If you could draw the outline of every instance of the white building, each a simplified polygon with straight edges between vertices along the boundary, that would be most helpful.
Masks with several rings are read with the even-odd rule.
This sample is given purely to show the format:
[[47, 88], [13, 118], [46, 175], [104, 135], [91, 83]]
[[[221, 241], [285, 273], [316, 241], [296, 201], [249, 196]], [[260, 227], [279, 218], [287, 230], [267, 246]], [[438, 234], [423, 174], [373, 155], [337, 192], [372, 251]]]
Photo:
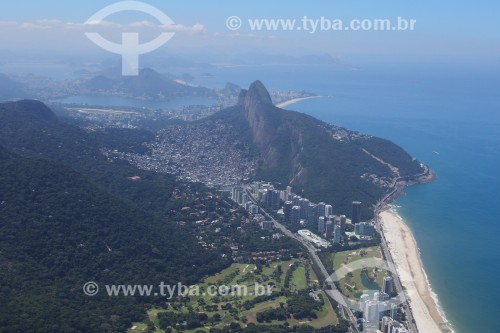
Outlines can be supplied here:
[[341, 226], [337, 224], [335, 224], [334, 228], [333, 239], [334, 243], [339, 244], [341, 243], [342, 239]]
[[299, 236], [300, 236], [318, 248], [322, 248], [320, 247], [326, 248], [330, 246], [330, 243], [328, 242], [324, 239], [311, 232], [312, 231], [305, 229], [303, 229], [298, 231]]
[[325, 216], [328, 216], [333, 215], [333, 209], [332, 205], [327, 204], [326, 206], [325, 204]]
[[380, 313], [379, 312], [379, 301], [377, 300], [371, 300], [365, 303], [364, 319], [369, 322], [378, 322], [379, 320]]
[[318, 233], [322, 234], [322, 236], [325, 232], [325, 218], [324, 216], [320, 216], [318, 219]]

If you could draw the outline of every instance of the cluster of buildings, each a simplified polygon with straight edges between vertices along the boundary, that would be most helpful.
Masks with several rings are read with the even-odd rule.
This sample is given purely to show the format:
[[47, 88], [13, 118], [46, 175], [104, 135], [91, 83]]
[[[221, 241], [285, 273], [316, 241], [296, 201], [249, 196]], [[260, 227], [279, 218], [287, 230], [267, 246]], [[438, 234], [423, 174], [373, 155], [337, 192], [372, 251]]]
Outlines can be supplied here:
[[404, 326], [403, 324], [393, 319], [394, 318], [384, 316], [382, 319], [381, 330], [384, 333], [408, 333], [408, 331]]
[[181, 119], [185, 121], [195, 121], [209, 116], [221, 110], [221, 105], [196, 105], [184, 106], [173, 109], [153, 109], [144, 107], [140, 108], [132, 107], [116, 107], [98, 106], [90, 107], [86, 104], [82, 105], [78, 104], [61, 104], [65, 109], [68, 115], [72, 118], [86, 122], [85, 128], [90, 131], [95, 130], [101, 130], [104, 128], [139, 128], [143, 127], [152, 120], [159, 122], [166, 122], [172, 119]]
[[256, 205], [250, 200], [248, 195], [244, 189], [236, 187], [231, 189], [231, 199], [235, 202], [239, 204], [240, 206], [244, 207], [246, 211], [250, 214], [252, 218], [252, 222], [259, 224], [264, 231], [271, 231], [273, 228], [273, 222], [269, 220], [265, 220], [264, 215], [260, 214], [259, 206]]
[[[293, 193], [290, 185], [284, 190], [276, 190], [272, 184], [260, 181], [256, 181], [245, 187], [233, 187], [231, 193], [232, 200], [243, 206], [252, 214], [258, 213], [258, 207], [250, 200], [249, 195], [267, 207], [283, 215], [284, 224], [297, 229], [304, 227], [308, 227], [308, 229], [304, 229], [301, 236], [318, 248], [330, 246], [331, 242], [335, 244], [340, 244], [344, 243], [344, 235], [352, 236], [353, 235], [360, 239], [369, 239], [374, 236], [376, 232], [375, 227], [372, 223], [366, 222], [361, 222], [361, 202], [355, 200], [352, 204], [352, 217], [350, 220], [344, 215], [334, 215], [332, 205], [321, 202], [317, 204], [307, 199]], [[354, 225], [354, 232], [346, 233], [346, 225]]]
[[[266, 221], [264, 215], [260, 214], [260, 207], [252, 201], [251, 197], [266, 206], [283, 216], [284, 223], [290, 227], [299, 228], [307, 226], [312, 229], [298, 229], [298, 235], [317, 248], [327, 248], [334, 244], [341, 244], [345, 243], [344, 234], [349, 237], [354, 235], [360, 239], [371, 239], [376, 233], [376, 227], [371, 222], [361, 222], [361, 201], [352, 201], [352, 218], [348, 219], [345, 215], [334, 215], [332, 205], [321, 202], [316, 204], [307, 199], [292, 193], [290, 186], [283, 190], [278, 190], [270, 183], [259, 181], [246, 186], [231, 188], [231, 199], [246, 209], [251, 215], [254, 222], [260, 224], [263, 230], [273, 230], [273, 221]], [[393, 278], [389, 276], [384, 276], [382, 290], [371, 294], [365, 293], [360, 296], [360, 310], [363, 314], [363, 321], [365, 325], [365, 332], [402, 333], [408, 333], [407, 329], [398, 320], [399, 303], [397, 298], [391, 298], [393, 291]], [[346, 229], [352, 230], [348, 233]]]
[[375, 227], [372, 223], [366, 222], [359, 222], [354, 225], [354, 231], [355, 235], [361, 238], [372, 238], [376, 231]]
[[371, 295], [365, 293], [360, 296], [360, 309], [363, 313], [363, 317], [365, 324], [365, 331], [371, 331], [369, 327], [373, 327], [373, 331], [381, 332], [377, 329], [380, 327], [383, 333], [408, 333], [408, 331], [402, 323], [398, 322], [398, 310], [399, 304], [398, 299], [391, 299], [391, 295], [393, 291], [393, 278], [390, 276], [385, 276], [384, 278], [381, 292], [376, 292]]
[[[294, 227], [298, 227], [306, 225], [313, 229], [316, 229], [316, 233], [324, 237], [328, 240], [332, 240], [336, 244], [343, 244], [346, 231], [346, 224], [354, 224], [356, 230], [364, 237], [371, 237], [375, 234], [375, 229], [369, 222], [360, 222], [360, 216], [361, 202], [355, 200], [352, 204], [352, 217], [350, 221], [345, 215], [334, 215], [332, 205], [321, 202], [317, 204], [310, 202], [308, 199], [292, 194], [287, 194], [287, 200], [284, 204], [283, 212], [284, 216], [284, 223]], [[363, 223], [361, 228], [355, 226], [361, 223]], [[370, 232], [370, 226], [373, 227]]]
[[126, 160], [141, 169], [176, 175], [180, 179], [192, 182], [200, 182], [210, 186], [229, 187], [253, 175], [259, 163], [250, 156], [250, 148], [243, 142], [235, 142], [230, 128], [220, 120], [213, 120], [200, 123], [193, 123], [171, 126], [158, 132], [154, 141], [144, 144], [149, 151], [144, 153], [126, 152], [114, 152], [110, 157]]
[[231, 199], [238, 204], [243, 207], [251, 214], [258, 214], [259, 212], [259, 207], [252, 202], [249, 197], [249, 196], [246, 191], [242, 188], [238, 187], [234, 187], [231, 191]]

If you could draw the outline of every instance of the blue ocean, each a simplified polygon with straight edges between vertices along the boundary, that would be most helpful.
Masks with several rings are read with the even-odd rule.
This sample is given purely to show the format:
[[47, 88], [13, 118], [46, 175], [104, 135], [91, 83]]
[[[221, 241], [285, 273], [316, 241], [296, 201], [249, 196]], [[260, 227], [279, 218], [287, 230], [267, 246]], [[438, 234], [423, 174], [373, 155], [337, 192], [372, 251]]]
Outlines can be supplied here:
[[321, 66], [268, 66], [219, 69], [212, 78], [200, 83], [221, 87], [227, 80], [246, 87], [255, 79], [260, 79], [272, 90], [306, 90], [328, 97], [303, 101], [287, 108], [309, 114], [325, 121], [392, 140], [435, 171], [438, 177], [433, 183], [409, 187], [405, 196], [397, 200], [398, 212], [412, 229], [420, 248], [423, 262], [433, 290], [438, 296], [440, 305], [457, 333], [498, 331], [497, 315], [499, 310], [500, 289], [498, 283], [500, 266], [500, 67], [483, 64], [381, 64], [373, 63], [354, 67], [347, 65]]

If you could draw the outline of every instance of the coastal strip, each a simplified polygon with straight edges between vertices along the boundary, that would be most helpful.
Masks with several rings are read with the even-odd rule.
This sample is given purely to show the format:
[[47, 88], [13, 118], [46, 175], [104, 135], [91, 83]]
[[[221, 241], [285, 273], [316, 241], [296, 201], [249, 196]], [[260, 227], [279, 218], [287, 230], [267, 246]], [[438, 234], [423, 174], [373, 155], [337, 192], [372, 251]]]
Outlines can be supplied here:
[[401, 282], [406, 291], [413, 316], [419, 332], [426, 333], [433, 333], [452, 332], [440, 310], [437, 301], [434, 297], [422, 263], [416, 241], [410, 229], [396, 212], [391, 209], [387, 209], [379, 213], [380, 228], [384, 237]]
[[283, 108], [293, 104], [304, 100], [324, 97], [322, 96], [307, 96], [309, 97], [304, 97], [291, 99], [280, 103], [275, 105], [277, 106], [275, 107], [282, 108]]

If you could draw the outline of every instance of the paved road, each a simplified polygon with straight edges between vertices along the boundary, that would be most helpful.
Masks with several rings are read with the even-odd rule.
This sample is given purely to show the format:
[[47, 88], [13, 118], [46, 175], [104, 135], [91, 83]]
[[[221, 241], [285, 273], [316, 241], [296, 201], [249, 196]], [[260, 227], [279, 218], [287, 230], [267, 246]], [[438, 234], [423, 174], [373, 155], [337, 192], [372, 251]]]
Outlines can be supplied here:
[[[388, 247], [387, 242], [381, 229], [381, 222], [379, 217], [379, 213], [384, 209], [389, 202], [391, 202], [395, 195], [406, 186], [397, 183], [405, 179], [400, 177], [394, 179], [391, 185], [393, 190], [382, 198], [375, 207], [375, 211], [376, 221], [377, 228], [381, 236], [381, 247], [386, 259], [390, 264], [395, 265]], [[410, 308], [408, 302], [403, 303], [403, 309], [406, 315], [408, 330], [411, 333], [418, 333], [417, 327], [414, 321], [414, 318]], [[399, 276], [396, 274], [394, 274], [394, 282], [397, 291], [399, 295], [404, 292]], [[432, 177], [432, 171], [426, 166], [424, 172], [413, 177]]]
[[[269, 214], [264, 209], [260, 208], [263, 213], [271, 220], [272, 220], [276, 228], [280, 230], [283, 234], [300, 242], [303, 246], [307, 248], [311, 258], [319, 268], [324, 278], [325, 283], [328, 287], [325, 291], [330, 297], [338, 301], [341, 305], [341, 311], [345, 319], [347, 314], [357, 333], [359, 333], [357, 326], [357, 320], [352, 311], [343, 301], [344, 298], [335, 285], [323, 264], [316, 252], [316, 249], [308, 242], [302, 238], [288, 230], [286, 227], [277, 221]], [[414, 318], [407, 302], [403, 304], [403, 309], [406, 315], [408, 329], [410, 333], [418, 333], [418, 329], [414, 322]], [[393, 265], [394, 263], [386, 242], [385, 238], [382, 232], [379, 233], [382, 235], [381, 247], [387, 261]], [[399, 294], [404, 292], [399, 276], [395, 274], [394, 279], [395, 286], [398, 293]], [[380, 232], [380, 221], [378, 221], [378, 212], [381, 207], [377, 207], [376, 211], [377, 215], [377, 226]], [[248, 193], [252, 201], [256, 204], [256, 202], [252, 195]], [[391, 193], [388, 196], [395, 194]]]
[[[414, 317], [409, 307], [408, 301], [403, 304], [404, 313], [405, 311], [407, 321], [408, 329], [410, 333], [418, 333], [417, 327], [414, 321]], [[381, 235], [381, 247], [387, 261], [390, 264], [394, 265], [394, 263], [390, 252], [385, 238], [383, 234], [380, 229], [381, 229], [380, 222], [377, 213], [377, 227]], [[404, 293], [404, 288], [403, 290], [402, 284], [398, 275], [393, 273], [394, 283], [398, 294]]]
[[[308, 242], [302, 238], [288, 230], [286, 227], [277, 221], [269, 214], [264, 209], [260, 208], [261, 212], [265, 215], [271, 220], [272, 220], [276, 228], [280, 230], [283, 234], [298, 241], [305, 247], [306, 247], [310, 255], [310, 257], [319, 268], [323, 276], [325, 283], [328, 287], [325, 291], [329, 296], [337, 301], [342, 305], [341, 310], [344, 317], [346, 313], [350, 320], [353, 324], [355, 331], [359, 333], [357, 326], [357, 320], [352, 311], [345, 303], [342, 295], [335, 285], [319, 257], [316, 252], [316, 249]], [[256, 203], [255, 199], [248, 193], [252, 201]]]

